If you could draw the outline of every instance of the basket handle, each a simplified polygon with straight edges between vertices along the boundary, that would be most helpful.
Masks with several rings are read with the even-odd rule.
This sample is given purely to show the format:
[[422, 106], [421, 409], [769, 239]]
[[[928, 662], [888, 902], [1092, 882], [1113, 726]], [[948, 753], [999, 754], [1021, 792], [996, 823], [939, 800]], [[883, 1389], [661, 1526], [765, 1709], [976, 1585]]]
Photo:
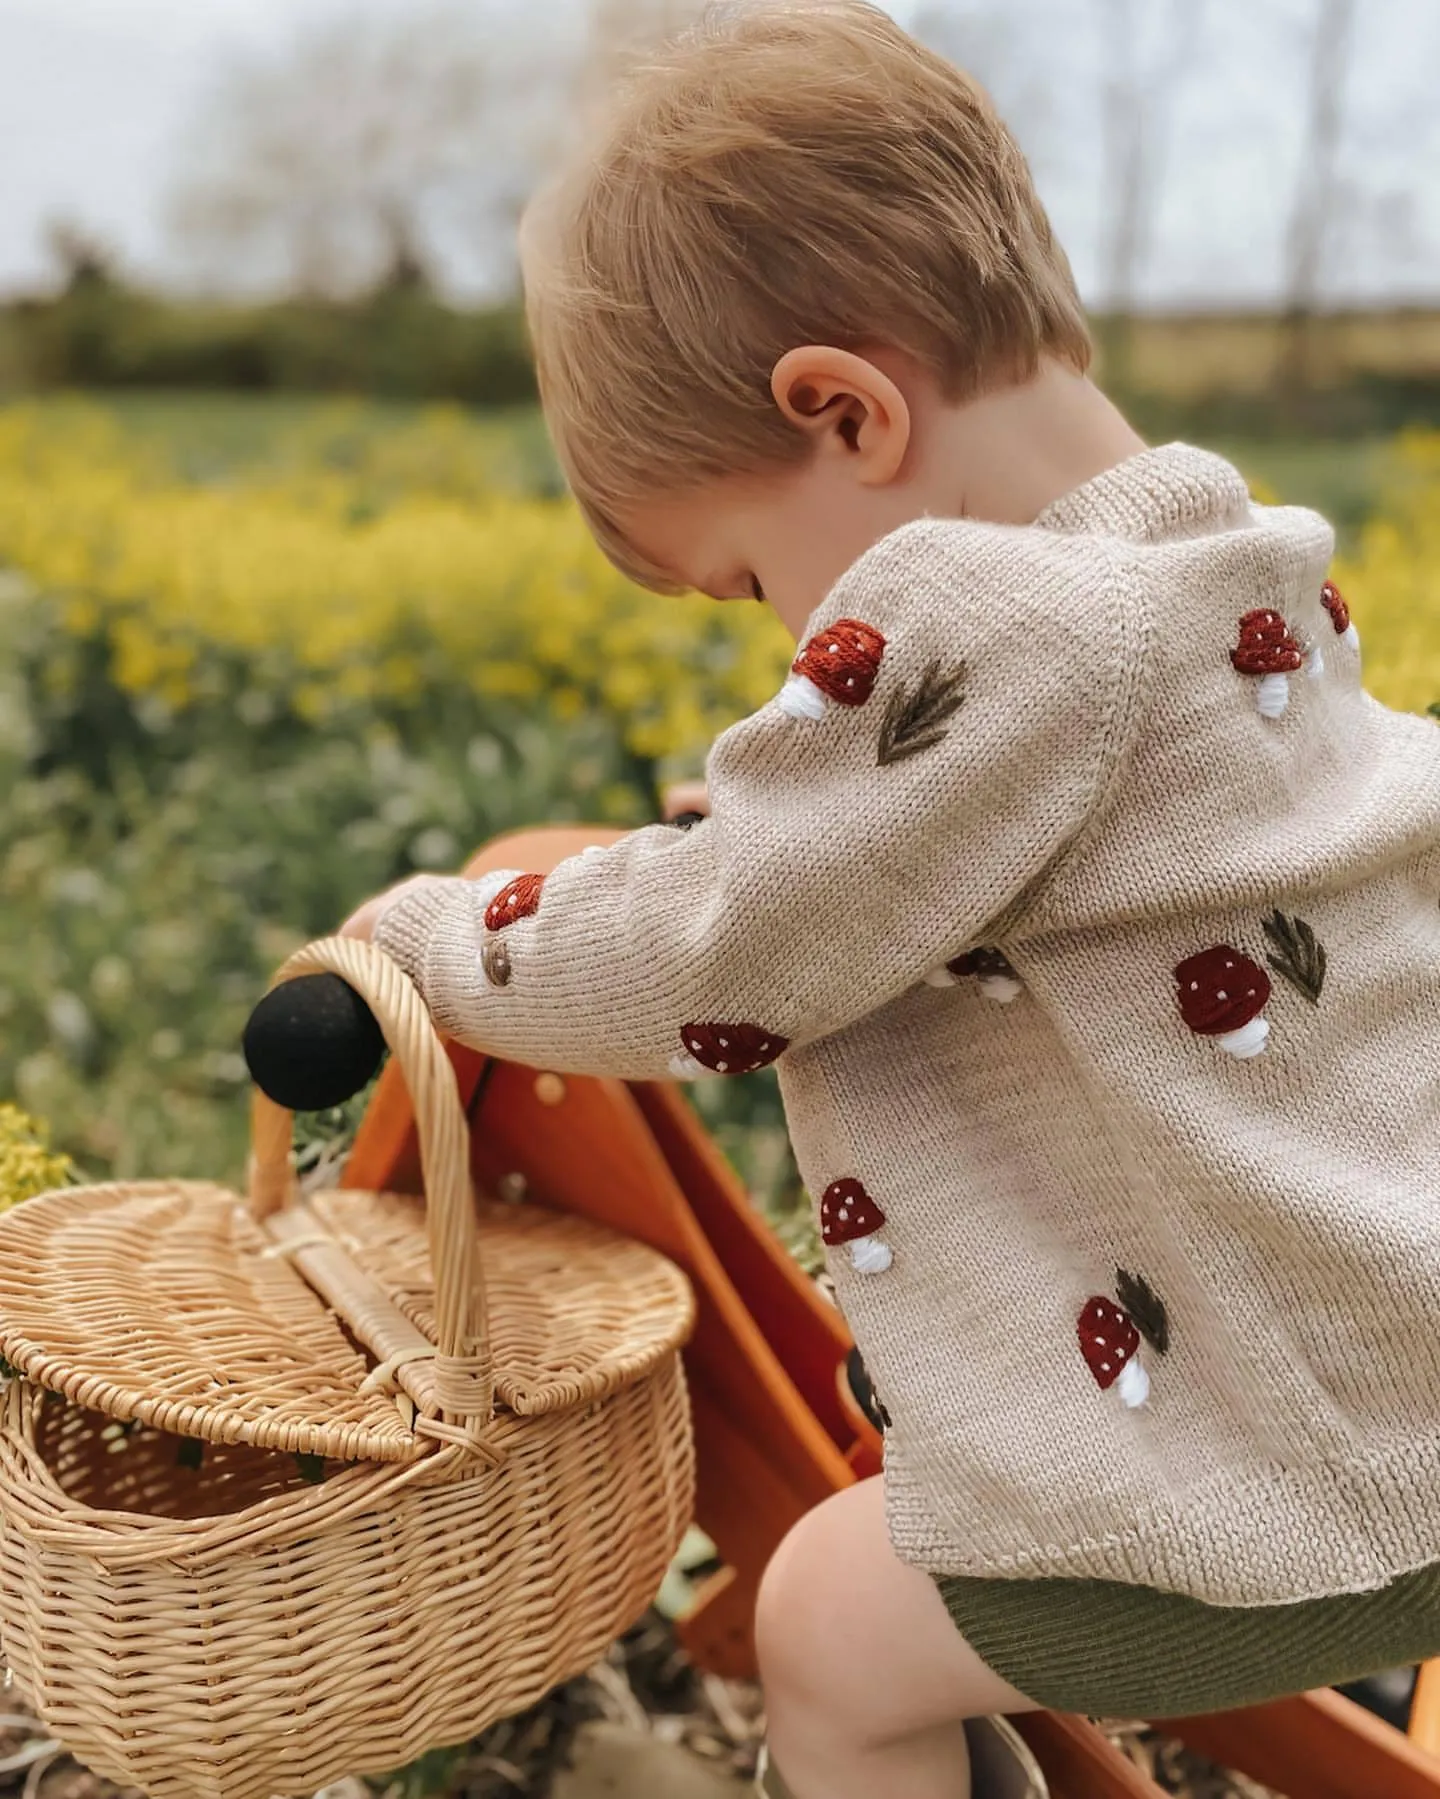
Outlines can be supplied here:
[[[426, 1199], [429, 1245], [436, 1295], [437, 1353], [434, 1360], [435, 1394], [443, 1411], [461, 1428], [442, 1427], [432, 1433], [480, 1448], [479, 1433], [493, 1414], [494, 1379], [469, 1156], [468, 1127], [459, 1099], [453, 1068], [418, 990], [397, 964], [374, 945], [357, 939], [333, 937], [316, 941], [293, 954], [273, 977], [271, 988], [302, 975], [328, 971], [344, 979], [370, 1007], [404, 1075], [415, 1115]], [[252, 1118], [251, 1209], [262, 1220], [296, 1200], [297, 1190], [291, 1159], [293, 1114], [256, 1088]]]

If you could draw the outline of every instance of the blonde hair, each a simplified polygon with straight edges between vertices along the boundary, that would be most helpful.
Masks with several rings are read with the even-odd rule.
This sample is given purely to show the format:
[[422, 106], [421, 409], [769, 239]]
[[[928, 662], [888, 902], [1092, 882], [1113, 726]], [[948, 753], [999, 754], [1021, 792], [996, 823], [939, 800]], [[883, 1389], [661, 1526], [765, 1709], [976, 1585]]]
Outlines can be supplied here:
[[660, 591], [677, 591], [672, 578], [645, 563], [626, 543], [616, 516], [649, 495], [690, 490], [715, 477], [798, 465], [810, 441], [774, 404], [769, 375], [786, 350], [811, 341], [853, 350], [882, 345], [912, 353], [955, 401], [1031, 376], [1046, 353], [1085, 371], [1092, 345], [1067, 259], [1055, 241], [1023, 157], [980, 86], [863, 0], [784, 1], [713, 9], [697, 28], [649, 55], [623, 82], [594, 141], [528, 211], [523, 230], [527, 311], [543, 405], [566, 477], [603, 551], [629, 576]]

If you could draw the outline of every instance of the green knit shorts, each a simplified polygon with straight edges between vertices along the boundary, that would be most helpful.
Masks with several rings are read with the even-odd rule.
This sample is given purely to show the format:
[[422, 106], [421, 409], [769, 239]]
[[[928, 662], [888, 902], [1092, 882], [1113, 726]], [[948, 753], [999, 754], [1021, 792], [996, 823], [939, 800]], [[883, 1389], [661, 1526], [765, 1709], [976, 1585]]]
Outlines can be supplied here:
[[1004, 1680], [1044, 1708], [1109, 1718], [1164, 1718], [1232, 1709], [1355, 1679], [1440, 1655], [1440, 1563], [1432, 1563], [1374, 1591], [1264, 1607], [1218, 1607], [1182, 1594], [1104, 1580], [1055, 1578], [1001, 1579], [933, 1576], [957, 1628], [981, 1659]]

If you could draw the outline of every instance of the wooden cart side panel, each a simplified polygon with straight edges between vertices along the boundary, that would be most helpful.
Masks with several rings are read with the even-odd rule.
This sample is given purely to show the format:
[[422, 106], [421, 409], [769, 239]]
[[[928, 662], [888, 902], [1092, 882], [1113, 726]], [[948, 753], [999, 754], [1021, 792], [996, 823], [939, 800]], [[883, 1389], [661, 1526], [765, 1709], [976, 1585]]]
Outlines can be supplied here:
[[1440, 1659], [1431, 1659], [1420, 1667], [1412, 1703], [1409, 1734], [1417, 1746], [1440, 1757]]
[[745, 1300], [764, 1336], [838, 1446], [848, 1454], [855, 1435], [852, 1416], [837, 1400], [836, 1369], [852, 1347], [852, 1338], [839, 1311], [826, 1301], [756, 1210], [751, 1199], [681, 1093], [658, 1083], [635, 1083], [634, 1096], [693, 1213]]
[[1376, 1716], [1338, 1692], [1325, 1688], [1257, 1707], [1195, 1717], [1151, 1720], [1155, 1727], [1209, 1757], [1297, 1799], [1440, 1799], [1440, 1760]]
[[1011, 1715], [1010, 1720], [1037, 1759], [1050, 1784], [1055, 1799], [1164, 1799], [1163, 1790], [1147, 1777], [1110, 1739], [1083, 1717], [1068, 1713], [1032, 1712]]
[[686, 1362], [716, 1398], [725, 1402], [769, 1461], [810, 1505], [854, 1479], [841, 1453], [812, 1413], [693, 1214], [632, 1095], [622, 1083], [567, 1075], [562, 1082], [505, 1064], [496, 1064], [477, 1115], [472, 1144], [477, 1177], [492, 1190], [508, 1174], [521, 1173], [531, 1199], [580, 1214], [645, 1242], [678, 1262], [696, 1286], [698, 1322]]

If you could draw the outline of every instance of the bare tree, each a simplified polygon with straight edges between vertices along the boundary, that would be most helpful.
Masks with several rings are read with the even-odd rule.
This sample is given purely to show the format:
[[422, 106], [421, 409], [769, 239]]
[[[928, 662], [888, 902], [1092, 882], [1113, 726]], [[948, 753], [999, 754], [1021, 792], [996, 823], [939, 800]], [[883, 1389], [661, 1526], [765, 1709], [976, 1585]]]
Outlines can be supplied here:
[[[1104, 149], [1101, 278], [1107, 321], [1105, 345], [1108, 377], [1122, 387], [1129, 379], [1138, 288], [1150, 248], [1163, 187], [1166, 155], [1179, 91], [1195, 61], [1207, 0], [1168, 0], [1159, 32], [1160, 52], [1146, 57], [1141, 39], [1141, 10], [1136, 0], [1098, 0], [1104, 67], [1109, 71], [1103, 85], [1101, 116]], [[1145, 14], [1153, 20], [1156, 8], [1147, 4]]]
[[190, 170], [175, 194], [171, 220], [182, 244], [207, 269], [222, 269], [233, 286], [238, 269], [249, 272], [249, 285], [279, 285], [313, 295], [342, 296], [383, 283], [414, 284], [457, 258], [492, 262], [492, 279], [502, 283], [510, 270], [514, 215], [532, 177], [537, 88], [544, 80], [541, 42], [503, 29], [494, 12], [443, 5], [401, 16], [372, 14], [332, 21], [296, 39], [279, 54], [234, 64], [226, 71], [195, 135]]
[[1311, 322], [1319, 307], [1326, 254], [1340, 208], [1339, 154], [1344, 128], [1345, 93], [1358, 0], [1316, 0], [1305, 131], [1297, 182], [1286, 241], [1285, 276], [1285, 341], [1281, 370], [1291, 386], [1305, 382], [1311, 372]]

